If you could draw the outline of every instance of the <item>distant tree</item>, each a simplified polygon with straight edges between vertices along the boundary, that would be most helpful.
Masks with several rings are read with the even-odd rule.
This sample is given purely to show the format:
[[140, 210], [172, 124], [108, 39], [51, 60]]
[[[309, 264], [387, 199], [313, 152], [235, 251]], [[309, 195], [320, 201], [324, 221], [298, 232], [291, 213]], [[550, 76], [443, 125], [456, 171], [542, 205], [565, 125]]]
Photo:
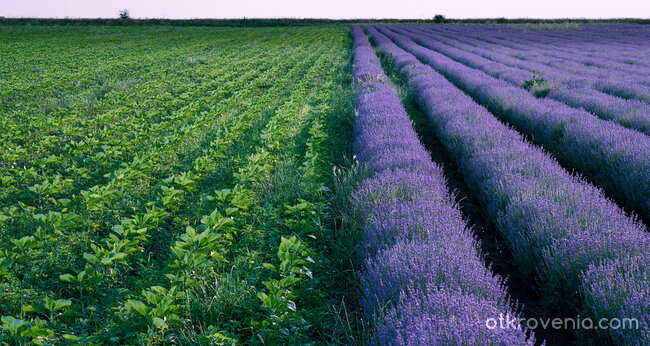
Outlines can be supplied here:
[[128, 9], [123, 9], [119, 11], [119, 15], [120, 19], [125, 20], [130, 19], [130, 17]]
[[444, 16], [445, 15], [437, 14], [436, 14], [433, 19], [434, 22], [437, 23], [444, 23], [446, 20]]

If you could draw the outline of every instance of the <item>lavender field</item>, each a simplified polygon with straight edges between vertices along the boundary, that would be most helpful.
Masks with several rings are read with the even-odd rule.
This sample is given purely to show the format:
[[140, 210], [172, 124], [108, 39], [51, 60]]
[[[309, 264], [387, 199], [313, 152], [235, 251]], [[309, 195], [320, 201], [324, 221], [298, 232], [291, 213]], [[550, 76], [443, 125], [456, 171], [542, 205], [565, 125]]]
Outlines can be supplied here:
[[642, 20], [513, 20], [508, 24], [473, 24], [473, 19], [446, 20], [441, 14], [429, 20], [247, 19], [132, 19], [120, 11], [120, 19], [0, 18], [0, 345], [650, 345], [650, 26]]
[[[357, 90], [354, 152], [364, 170], [364, 177], [352, 198], [361, 215], [362, 235], [359, 246], [361, 306], [374, 327], [370, 343], [383, 344], [594, 344], [649, 344], [650, 340], [650, 233], [650, 27], [630, 25], [582, 26], [568, 30], [486, 25], [464, 26], [365, 26], [353, 26], [354, 74]], [[507, 316], [518, 322], [506, 326], [498, 317]], [[554, 319], [557, 326], [540, 326]]]

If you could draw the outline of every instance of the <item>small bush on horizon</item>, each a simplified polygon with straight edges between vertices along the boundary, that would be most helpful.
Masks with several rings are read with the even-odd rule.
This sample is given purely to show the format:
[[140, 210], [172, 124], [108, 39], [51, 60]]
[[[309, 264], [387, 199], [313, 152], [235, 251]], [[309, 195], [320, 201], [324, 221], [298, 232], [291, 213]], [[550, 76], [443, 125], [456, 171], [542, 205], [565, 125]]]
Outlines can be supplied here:
[[119, 18], [123, 20], [131, 19], [130, 18], [129, 9], [123, 9], [119, 11]]

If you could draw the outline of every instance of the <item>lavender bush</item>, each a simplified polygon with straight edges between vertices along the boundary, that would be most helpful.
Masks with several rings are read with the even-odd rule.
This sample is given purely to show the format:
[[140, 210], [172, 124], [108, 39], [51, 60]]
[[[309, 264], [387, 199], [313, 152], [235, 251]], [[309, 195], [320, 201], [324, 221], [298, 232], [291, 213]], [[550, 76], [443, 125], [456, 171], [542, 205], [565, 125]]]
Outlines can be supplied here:
[[609, 328], [602, 333], [609, 335], [616, 344], [647, 344], [650, 340], [650, 278], [648, 274], [650, 267], [650, 253], [646, 252], [639, 255], [605, 262], [600, 266], [592, 265], [584, 275], [585, 279], [585, 309], [584, 313], [593, 315], [596, 319], [616, 317], [620, 319], [627, 318], [636, 318], [638, 322], [638, 328], [625, 330]]

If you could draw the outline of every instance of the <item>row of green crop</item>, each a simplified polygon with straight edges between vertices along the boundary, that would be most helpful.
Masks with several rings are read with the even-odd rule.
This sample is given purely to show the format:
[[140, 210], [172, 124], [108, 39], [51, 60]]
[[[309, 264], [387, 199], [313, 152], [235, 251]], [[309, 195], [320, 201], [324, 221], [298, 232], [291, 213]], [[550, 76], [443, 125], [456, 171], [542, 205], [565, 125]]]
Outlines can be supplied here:
[[[256, 87], [269, 81], [262, 78], [250, 85], [249, 91], [244, 92], [238, 91], [239, 85], [257, 76], [258, 72], [249, 72], [254, 62], [250, 61], [240, 69], [233, 67], [233, 73], [227, 75], [232, 78], [240, 72], [240, 78], [234, 78], [234, 83], [229, 83], [218, 92], [204, 91], [189, 104], [182, 107], [164, 121], [144, 122], [138, 127], [131, 123], [115, 132], [125, 137], [135, 137], [132, 141], [124, 140], [115, 147], [106, 148], [104, 143], [99, 152], [90, 157], [90, 166], [94, 164], [94, 158], [98, 156], [111, 168], [97, 167], [81, 167], [94, 172], [88, 172], [86, 180], [59, 174], [54, 177], [45, 176], [44, 181], [33, 185], [22, 184], [23, 199], [34, 201], [34, 193], [61, 198], [69, 198], [80, 190], [92, 191], [109, 186], [120, 189], [115, 181], [133, 175], [138, 175], [138, 166], [149, 166], [156, 160], [161, 163], [157, 166], [172, 172], [178, 167], [182, 167], [189, 162], [178, 162], [178, 155], [184, 155], [186, 161], [192, 159], [198, 143], [229, 120], [229, 117], [223, 117], [218, 121], [213, 121], [213, 114], [234, 113], [234, 107], [246, 99], [248, 93], [254, 92]], [[72, 179], [69, 184], [79, 181], [75, 186], [67, 187], [64, 195], [57, 195], [58, 190], [64, 190], [61, 185], [66, 183], [65, 179]], [[260, 67], [263, 69], [268, 68], [287, 56], [281, 55]], [[77, 152], [65, 153], [69, 157], [85, 156]], [[174, 144], [181, 148], [174, 148], [172, 152], [164, 152], [171, 147], [167, 144]], [[216, 102], [213, 97], [230, 94]], [[116, 153], [117, 157], [113, 157], [105, 152]], [[271, 72], [280, 73], [276, 66]], [[137, 152], [137, 155], [129, 155], [128, 151]], [[164, 171], [153, 176], [164, 176]], [[98, 181], [99, 184], [90, 185], [89, 183]], [[97, 144], [102, 142], [93, 139]], [[143, 159], [151, 161], [143, 163]], [[27, 190], [34, 192], [23, 193]], [[58, 186], [53, 181], [59, 182]], [[161, 140], [165, 146], [161, 146]], [[19, 174], [24, 171], [18, 170]]]
[[[177, 157], [178, 143], [191, 133], [182, 132], [174, 135], [176, 141], [170, 141], [169, 137], [163, 138], [169, 145], [165, 147], [154, 147], [156, 151], [141, 155], [133, 161], [133, 164], [121, 168], [111, 181], [107, 184], [90, 188], [88, 192], [83, 192], [76, 197], [81, 200], [78, 209], [92, 220], [94, 215], [104, 221], [107, 217], [102, 211], [116, 212], [116, 206], [110, 203], [112, 199], [116, 199], [122, 195], [127, 195], [132, 200], [137, 200], [138, 194], [134, 195], [128, 193], [126, 189], [139, 190], [140, 196], [155, 195], [153, 191], [142, 193], [142, 187], [152, 189], [156, 184], [156, 180], [162, 180], [164, 172], [156, 172], [156, 168], [165, 169], [164, 165], [152, 166], [156, 161], [160, 162], [164, 155], [172, 155], [168, 161], [174, 161]], [[209, 145], [214, 149], [206, 152], [203, 159], [198, 159], [198, 169], [208, 170], [210, 166], [217, 167], [218, 161], [210, 165], [210, 160], [213, 161], [225, 156], [223, 152], [229, 144], [241, 134], [230, 127], [228, 132], [229, 136], [216, 136]], [[173, 186], [166, 186], [163, 181], [160, 188], [163, 192], [160, 197], [162, 206], [176, 208], [172, 204], [179, 202], [181, 198], [180, 193]], [[55, 223], [52, 226], [55, 233], [57, 224], [68, 230], [71, 230], [70, 218], [77, 219], [70, 211], [67, 215], [58, 215], [49, 212], [45, 213], [59, 219], [63, 218], [64, 220], [51, 220]], [[192, 178], [195, 174], [191, 172], [184, 172], [186, 182], [175, 178], [165, 184], [173, 185], [175, 179], [181, 185], [190, 185]], [[205, 121], [215, 125], [217, 132], [223, 123], [211, 115], [207, 115]], [[111, 222], [118, 222], [124, 216], [118, 213]], [[29, 219], [18, 223], [23, 227], [28, 224]], [[167, 123], [168, 128], [182, 127]], [[241, 119], [246, 127], [249, 119]], [[146, 186], [136, 186], [141, 180]], [[217, 111], [216, 114], [222, 117], [226, 115]], [[206, 130], [197, 126], [198, 132]], [[179, 113], [179, 118], [184, 117], [189, 117]], [[97, 227], [103, 228], [101, 224], [97, 224]], [[227, 104], [224, 109], [233, 105]], [[232, 112], [229, 116], [236, 116]], [[190, 134], [196, 136], [196, 132]], [[82, 223], [79, 227], [85, 226]], [[35, 228], [41, 225], [34, 225]], [[24, 231], [31, 231], [29, 228]], [[279, 73], [280, 69], [275, 72]]]
[[[131, 91], [135, 96], [131, 102], [125, 102], [124, 98], [117, 94], [114, 102], [122, 102], [95, 117], [88, 117], [87, 110], [68, 110], [66, 116], [32, 118], [30, 122], [23, 122], [9, 128], [10, 135], [25, 143], [21, 145], [14, 145], [9, 141], [4, 143], [8, 149], [4, 156], [4, 164], [13, 168], [3, 177], [5, 188], [13, 187], [18, 191], [11, 191], [19, 196], [26, 185], [38, 180], [37, 174], [48, 174], [54, 171], [66, 178], [72, 176], [86, 184], [94, 182], [91, 178], [83, 179], [84, 174], [91, 175], [93, 170], [99, 178], [104, 172], [106, 163], [128, 160], [135, 150], [142, 151], [141, 145], [151, 145], [151, 135], [164, 131], [173, 131], [174, 127], [166, 126], [167, 122], [173, 120], [187, 122], [188, 117], [186, 113], [207, 112], [211, 110], [208, 102], [213, 102], [222, 95], [232, 93], [240, 83], [244, 82], [255, 73], [250, 72], [236, 79], [232, 77], [251, 70], [250, 67], [272, 46], [261, 46], [253, 51], [249, 58], [222, 66], [206, 65], [205, 70], [214, 69], [214, 72], [206, 73], [201, 70], [197, 72], [207, 75], [211, 80], [194, 88], [187, 86], [179, 80], [171, 78], [162, 85], [181, 85], [180, 90], [171, 90], [153, 102], [147, 98], [151, 97], [152, 91], [140, 92], [136, 89]], [[234, 45], [225, 50], [231, 53], [223, 58], [231, 60], [240, 50], [238, 46]], [[41, 140], [30, 139], [28, 133], [32, 133]], [[270, 44], [278, 44], [280, 37]], [[186, 123], [179, 123], [177, 127], [183, 127]], [[40, 125], [42, 131], [33, 129]], [[227, 81], [236, 83], [222, 84]], [[11, 178], [17, 183], [11, 184]], [[32, 198], [29, 194], [24, 199]]]
[[[0, 301], [0, 314], [7, 316], [7, 339], [17, 341], [38, 338], [59, 342], [66, 338], [114, 342], [151, 342], [215, 338], [219, 335], [251, 337], [251, 328], [260, 330], [257, 334], [272, 338], [284, 335], [278, 328], [274, 308], [253, 295], [255, 318], [235, 323], [221, 318], [193, 318], [196, 312], [208, 313], [210, 309], [196, 308], [211, 301], [204, 296], [206, 292], [232, 283], [228, 267], [235, 261], [248, 264], [261, 260], [273, 261], [266, 240], [253, 257], [250, 253], [260, 239], [258, 227], [267, 227], [264, 216], [272, 208], [258, 200], [272, 184], [261, 184], [292, 160], [282, 154], [288, 150], [298, 153], [300, 175], [312, 181], [311, 185], [298, 186], [298, 195], [321, 190], [323, 168], [318, 153], [324, 148], [317, 143], [324, 134], [318, 118], [327, 114], [336, 79], [343, 73], [339, 65], [344, 59], [345, 41], [340, 29], [320, 29], [283, 37], [284, 47], [275, 42], [265, 47], [269, 59], [265, 61], [259, 55], [233, 64], [223, 78], [223, 87], [207, 82], [193, 94], [171, 100], [182, 109], [158, 123], [154, 118], [138, 127], [123, 128], [125, 138], [139, 137], [141, 147], [132, 147], [133, 158], [125, 163], [122, 156], [110, 157], [99, 183], [90, 187], [68, 181], [55, 169], [44, 169], [38, 185], [47, 185], [42, 194], [34, 191], [34, 203], [2, 203], [5, 241], [2, 246], [0, 284], [7, 293]], [[278, 225], [288, 231], [313, 221], [320, 204], [297, 201], [294, 197], [292, 209], [281, 204], [282, 221]], [[290, 247], [289, 254], [305, 246], [297, 238], [277, 239], [277, 234], [267, 242]], [[246, 274], [258, 288], [262, 286], [259, 263]], [[277, 266], [276, 274], [264, 274], [266, 282], [273, 283], [271, 276], [292, 276], [285, 266]], [[150, 138], [137, 133], [149, 127]], [[266, 297], [287, 298], [269, 291]], [[242, 41], [229, 48], [242, 50]], [[243, 288], [242, 294], [250, 296], [250, 288]]]
[[[4, 105], [14, 108], [21, 108], [34, 105], [33, 101], [43, 101], [50, 97], [77, 98], [79, 94], [87, 93], [100, 81], [100, 77], [114, 77], [131, 78], [143, 73], [165, 75], [161, 73], [172, 71], [177, 75], [201, 79], [201, 75], [192, 73], [192, 58], [202, 62], [212, 62], [216, 56], [225, 53], [219, 49], [245, 39], [254, 44], [267, 37], [268, 32], [247, 30], [210, 31], [202, 30], [166, 32], [162, 35], [157, 31], [146, 31], [144, 37], [133, 31], [124, 31], [120, 34], [129, 36], [130, 41], [125, 41], [123, 37], [115, 36], [111, 39], [105, 29], [98, 28], [94, 31], [61, 29], [56, 32], [50, 32], [47, 36], [39, 37], [36, 29], [23, 28], [22, 32], [8, 32], [0, 39], [4, 43], [0, 49], [3, 54], [0, 63], [3, 67], [1, 74], [4, 78], [0, 82], [3, 87], [0, 93], [5, 99], [13, 101]], [[14, 64], [19, 59], [23, 64]], [[51, 35], [56, 35], [57, 39], [53, 40]], [[279, 35], [271, 33], [270, 37]]]
[[[160, 192], [163, 206], [173, 203], [180, 198], [180, 192], [169, 186], [173, 181], [163, 179], [174, 173], [192, 180], [193, 172], [183, 171], [169, 172], [168, 168], [175, 165], [183, 151], [196, 152], [198, 157], [188, 160], [187, 164], [194, 164], [196, 170], [206, 170], [219, 164], [216, 160], [225, 153], [216, 154], [212, 151], [224, 151], [240, 134], [230, 129], [224, 131], [223, 125], [237, 115], [233, 108], [239, 102], [246, 99], [248, 92], [242, 92], [228, 102], [218, 105], [210, 112], [193, 118], [204, 120], [190, 126], [186, 124], [190, 114], [179, 113], [176, 118], [185, 123], [177, 124], [171, 123], [159, 123], [163, 129], [160, 134], [165, 145], [161, 146], [155, 138], [149, 140], [155, 144], [152, 150], [140, 152], [131, 162], [119, 163], [120, 168], [110, 174], [108, 182], [93, 186], [75, 195], [74, 190], [49, 183], [36, 185], [73, 193], [69, 195], [58, 195], [47, 190], [41, 194], [51, 203], [43, 203], [39, 208], [27, 207], [19, 208], [14, 206], [10, 208], [10, 217], [19, 221], [10, 223], [22, 228], [16, 235], [30, 234], [43, 225], [47, 231], [61, 232], [56, 228], [90, 227], [100, 234], [128, 215], [134, 207], [147, 208], [142, 205], [132, 205], [143, 198], [155, 198]], [[281, 69], [275, 68], [275, 74], [261, 78], [249, 86], [253, 91], [256, 83], [265, 83], [281, 73]], [[196, 149], [209, 143], [214, 150], [202, 153]], [[172, 135], [164, 132], [166, 126], [177, 131]], [[184, 142], [188, 141], [195, 149], [188, 150]], [[49, 178], [52, 182], [66, 183], [56, 178]], [[85, 216], [84, 222], [80, 222], [79, 215]], [[211, 98], [205, 98], [205, 103], [209, 102]], [[285, 83], [290, 83], [291, 79], [287, 79]], [[219, 120], [214, 116], [219, 114]], [[294, 60], [287, 60], [288, 64]], [[217, 134], [216, 139], [211, 137]]]

